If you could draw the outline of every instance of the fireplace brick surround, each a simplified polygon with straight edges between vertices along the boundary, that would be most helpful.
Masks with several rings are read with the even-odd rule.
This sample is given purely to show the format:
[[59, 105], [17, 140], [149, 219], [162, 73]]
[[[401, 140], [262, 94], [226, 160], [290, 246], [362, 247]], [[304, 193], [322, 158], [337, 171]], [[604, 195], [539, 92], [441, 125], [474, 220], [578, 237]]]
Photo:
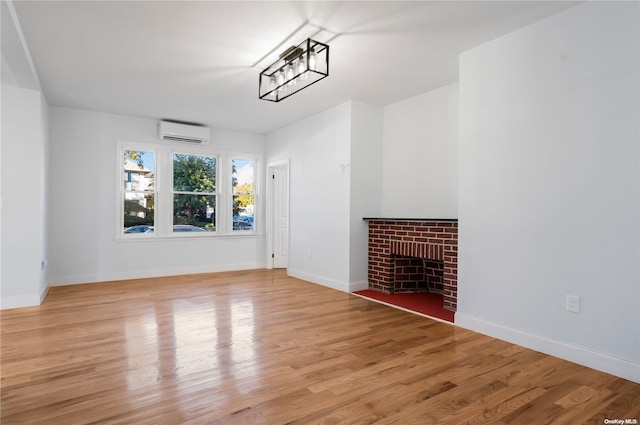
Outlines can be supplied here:
[[[457, 308], [457, 264], [458, 242], [458, 223], [456, 219], [412, 219], [390, 218], [365, 218], [369, 225], [368, 274], [369, 289], [380, 291], [389, 294], [399, 292], [415, 292], [428, 290], [426, 280], [439, 278], [426, 276], [423, 281], [412, 284], [408, 282], [417, 280], [408, 276], [412, 273], [423, 275], [441, 275], [440, 279], [444, 298], [444, 308], [455, 312]], [[405, 261], [419, 258], [427, 268], [422, 271], [415, 270], [417, 266], [415, 262]], [[396, 267], [401, 268], [399, 276], [396, 273]]]

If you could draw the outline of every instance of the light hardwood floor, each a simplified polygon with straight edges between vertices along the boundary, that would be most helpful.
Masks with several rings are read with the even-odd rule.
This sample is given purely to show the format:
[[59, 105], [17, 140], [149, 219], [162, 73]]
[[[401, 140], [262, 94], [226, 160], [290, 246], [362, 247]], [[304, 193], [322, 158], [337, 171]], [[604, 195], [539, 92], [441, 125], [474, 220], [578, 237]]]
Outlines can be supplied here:
[[327, 288], [287, 277], [282, 271], [257, 270], [252, 271], [160, 278], [51, 288], [43, 306], [1, 311], [1, 424], [374, 424], [378, 425], [471, 424], [605, 424], [604, 419], [640, 419], [640, 385], [476, 333]]

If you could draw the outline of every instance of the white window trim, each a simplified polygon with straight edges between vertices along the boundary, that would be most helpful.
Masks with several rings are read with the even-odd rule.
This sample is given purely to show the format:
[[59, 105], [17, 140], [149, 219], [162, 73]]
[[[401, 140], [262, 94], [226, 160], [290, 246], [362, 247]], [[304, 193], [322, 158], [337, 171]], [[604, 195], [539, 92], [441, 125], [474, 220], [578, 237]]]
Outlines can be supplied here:
[[[187, 238], [209, 237], [221, 234], [219, 225], [220, 211], [219, 205], [220, 199], [220, 179], [222, 176], [220, 164], [220, 153], [211, 153], [187, 148], [183, 149], [174, 148], [170, 150], [169, 161], [170, 198], [169, 203], [170, 221], [170, 225], [167, 231], [170, 238], [180, 237]], [[214, 158], [216, 166], [215, 173], [216, 185], [214, 195], [216, 199], [216, 206], [215, 210], [216, 218], [216, 230], [205, 232], [195, 232], [186, 234], [178, 232], [173, 232], [173, 226], [174, 208], [173, 197], [175, 193], [173, 185], [173, 159], [174, 155], [184, 155]], [[211, 194], [207, 192], [202, 194]]]
[[[263, 227], [260, 223], [262, 208], [261, 190], [263, 181], [262, 170], [262, 156], [249, 153], [214, 151], [187, 146], [183, 147], [172, 144], [165, 146], [157, 144], [141, 142], [119, 141], [116, 145], [115, 157], [118, 162], [118, 170], [115, 183], [116, 190], [115, 196], [116, 214], [114, 224], [116, 242], [140, 242], [210, 238], [249, 238], [261, 236]], [[216, 157], [216, 214], [216, 230], [209, 232], [173, 232], [173, 154], [180, 154]], [[123, 155], [125, 150], [153, 152], [155, 157], [154, 181], [155, 211], [153, 233], [123, 234], [124, 224], [124, 183], [122, 178], [124, 171]], [[254, 161], [254, 230], [233, 231], [233, 220], [232, 163], [233, 159]]]
[[[255, 155], [251, 155], [239, 153], [228, 153], [227, 164], [229, 171], [229, 180], [227, 184], [227, 188], [229, 192], [228, 199], [229, 204], [228, 209], [228, 221], [227, 225], [229, 234], [236, 236], [248, 236], [261, 234], [261, 229], [259, 225], [260, 221], [260, 212], [261, 208], [260, 199], [260, 189], [262, 180], [261, 163], [261, 158]], [[254, 225], [252, 230], [233, 230], [233, 206], [232, 169], [232, 160], [246, 160], [254, 162]]]
[[[159, 188], [157, 182], [158, 158], [157, 146], [152, 144], [119, 142], [117, 145], [116, 156], [118, 164], [118, 168], [116, 188], [116, 203], [117, 211], [115, 219], [115, 228], [116, 238], [124, 240], [137, 239], [148, 239], [153, 238], [153, 234], [145, 234], [147, 233], [125, 235], [123, 232], [124, 228], [124, 200], [126, 191], [123, 179], [124, 173], [124, 152], [128, 150], [135, 151], [153, 152], [154, 156], [154, 189], [152, 193], [154, 194], [154, 206], [157, 205], [159, 196]], [[154, 231], [158, 218], [154, 210]]]

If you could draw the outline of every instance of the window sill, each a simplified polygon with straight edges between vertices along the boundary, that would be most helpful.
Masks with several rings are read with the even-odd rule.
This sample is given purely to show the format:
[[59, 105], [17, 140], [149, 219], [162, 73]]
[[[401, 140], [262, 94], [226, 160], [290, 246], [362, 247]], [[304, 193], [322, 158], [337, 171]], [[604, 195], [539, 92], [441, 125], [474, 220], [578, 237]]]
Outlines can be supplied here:
[[247, 238], [254, 238], [263, 236], [263, 234], [259, 232], [242, 233], [233, 233], [197, 235], [194, 234], [190, 235], [178, 234], [180, 235], [149, 235], [143, 236], [143, 235], [127, 237], [119, 236], [115, 237], [115, 242], [122, 242], [126, 243], [135, 242], [152, 242], [157, 241], [180, 240], [205, 240], [224, 239]]

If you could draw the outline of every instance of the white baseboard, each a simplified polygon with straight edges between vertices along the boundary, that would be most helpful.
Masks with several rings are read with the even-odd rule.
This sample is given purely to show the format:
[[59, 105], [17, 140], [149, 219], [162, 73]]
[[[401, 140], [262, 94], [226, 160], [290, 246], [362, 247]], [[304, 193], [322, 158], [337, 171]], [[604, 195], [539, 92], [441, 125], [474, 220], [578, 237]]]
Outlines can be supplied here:
[[42, 288], [40, 295], [39, 304], [42, 304], [47, 295], [49, 290], [49, 286], [44, 286], [46, 287]]
[[2, 296], [0, 302], [0, 309], [4, 310], [8, 309], [28, 307], [38, 306], [41, 302], [38, 293], [33, 295], [11, 296]]
[[145, 270], [112, 273], [80, 275], [59, 277], [49, 282], [49, 286], [60, 286], [89, 283], [149, 278], [169, 276], [196, 274], [259, 269], [265, 269], [265, 263], [249, 263], [243, 264], [208, 266], [184, 267], [167, 269]]
[[293, 277], [310, 282], [345, 292], [350, 292], [349, 284], [346, 282], [341, 282], [329, 279], [319, 276], [315, 275], [289, 268], [286, 273], [290, 276]]
[[354, 292], [369, 289], [369, 285], [368, 281], [365, 280], [363, 281], [350, 282], [349, 287], [349, 292]]
[[455, 325], [522, 346], [607, 373], [632, 381], [640, 383], [640, 364], [635, 363], [581, 347], [568, 344], [537, 335], [482, 320], [473, 316], [457, 312], [455, 318]]
[[45, 287], [41, 289], [39, 294], [30, 295], [12, 296], [2, 296], [0, 302], [0, 309], [3, 310], [8, 309], [28, 307], [39, 306], [44, 300], [48, 292], [49, 287]]

